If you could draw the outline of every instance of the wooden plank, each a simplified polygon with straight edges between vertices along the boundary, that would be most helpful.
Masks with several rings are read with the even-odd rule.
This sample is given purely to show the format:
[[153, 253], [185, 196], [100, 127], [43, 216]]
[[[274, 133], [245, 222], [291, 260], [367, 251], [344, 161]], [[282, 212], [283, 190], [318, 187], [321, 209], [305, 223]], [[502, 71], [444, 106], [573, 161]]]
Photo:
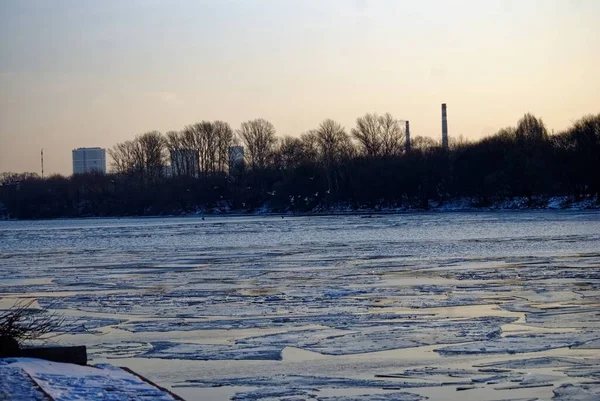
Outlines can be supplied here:
[[186, 401], [186, 400], [165, 388], [154, 383], [148, 379], [134, 371], [126, 367], [119, 367], [119, 368], [128, 372], [136, 376], [147, 383], [172, 396], [175, 400], [180, 401]]

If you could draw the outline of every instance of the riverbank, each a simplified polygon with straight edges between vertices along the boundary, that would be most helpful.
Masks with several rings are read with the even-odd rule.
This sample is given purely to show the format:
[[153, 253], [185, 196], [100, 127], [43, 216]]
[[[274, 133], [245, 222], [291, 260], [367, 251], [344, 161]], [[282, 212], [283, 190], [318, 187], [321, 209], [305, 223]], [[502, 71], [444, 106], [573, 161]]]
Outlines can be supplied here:
[[433, 202], [429, 202], [427, 207], [410, 206], [390, 207], [385, 207], [381, 206], [352, 208], [348, 206], [342, 206], [327, 208], [316, 208], [312, 213], [321, 211], [325, 214], [340, 214], [345, 213], [352, 214], [358, 212], [368, 213], [372, 212], [391, 213], [430, 211], [450, 212], [489, 211], [532, 210], [595, 210], [600, 209], [600, 202], [594, 198], [589, 198], [581, 200], [576, 200], [571, 197], [564, 196], [562, 197], [545, 197], [529, 199], [525, 197], [515, 198], [494, 202], [490, 204], [482, 204], [476, 200], [467, 198], [454, 199], [439, 203]]
[[182, 398], [154, 384], [127, 368], [121, 368], [107, 364], [102, 364], [95, 366], [83, 366], [67, 363], [52, 362], [46, 360], [30, 358], [0, 358], [0, 395], [2, 400], [11, 401], [22, 401], [27, 400], [38, 401], [81, 400], [143, 400], [150, 399], [158, 401], [182, 401]]
[[564, 196], [538, 197], [530, 199], [523, 197], [515, 198], [494, 202], [490, 204], [484, 204], [474, 199], [465, 198], [453, 199], [438, 203], [430, 201], [426, 207], [417, 205], [387, 206], [380, 205], [370, 206], [365, 205], [357, 207], [344, 203], [326, 206], [320, 205], [308, 211], [286, 210], [273, 209], [267, 204], [256, 210], [238, 210], [232, 209], [225, 205], [213, 208], [203, 208], [193, 213], [183, 212], [179, 214], [149, 216], [145, 217], [155, 217], [214, 216], [246, 217], [251, 216], [310, 216], [387, 215], [407, 213], [434, 212], [483, 212], [506, 211], [526, 211], [547, 210], [558, 211], [562, 210], [569, 211], [600, 210], [600, 202], [595, 198], [588, 198], [576, 200], [572, 197]]

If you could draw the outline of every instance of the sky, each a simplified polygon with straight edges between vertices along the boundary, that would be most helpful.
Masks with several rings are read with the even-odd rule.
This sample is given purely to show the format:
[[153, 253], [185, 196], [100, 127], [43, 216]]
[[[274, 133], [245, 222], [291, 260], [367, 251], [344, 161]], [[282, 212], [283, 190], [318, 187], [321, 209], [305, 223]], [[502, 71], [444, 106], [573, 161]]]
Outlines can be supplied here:
[[80, 147], [109, 147], [148, 131], [168, 132], [202, 120], [225, 120], [236, 130], [243, 121], [262, 117], [274, 123], [278, 136], [296, 136], [317, 126], [325, 117], [340, 122], [349, 132], [358, 117], [370, 112], [391, 113], [397, 118], [411, 121], [411, 134], [438, 138], [441, 134], [440, 103], [448, 103], [449, 135], [477, 139], [516, 123], [527, 111], [543, 119], [549, 130], [559, 132], [584, 115], [600, 112], [600, 1], [596, 0], [378, 0], [193, 0], [0, 0], [0, 171], [40, 171], [40, 149], [44, 148], [46, 173], [72, 174], [71, 150]]

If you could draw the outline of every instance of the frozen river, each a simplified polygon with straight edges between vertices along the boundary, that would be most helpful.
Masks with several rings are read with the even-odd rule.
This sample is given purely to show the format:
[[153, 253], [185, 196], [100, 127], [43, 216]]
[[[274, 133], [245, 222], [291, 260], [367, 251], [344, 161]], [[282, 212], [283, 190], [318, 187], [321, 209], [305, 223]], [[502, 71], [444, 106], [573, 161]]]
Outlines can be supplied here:
[[292, 217], [232, 217], [71, 220], [0, 223], [0, 306], [11, 305], [16, 297], [36, 298], [39, 305], [65, 314], [72, 334], [60, 338], [61, 343], [87, 345], [92, 361], [127, 366], [189, 400], [318, 400], [322, 401], [443, 400], [600, 400], [600, 212], [498, 212], [494, 213], [443, 213], [370, 216]]

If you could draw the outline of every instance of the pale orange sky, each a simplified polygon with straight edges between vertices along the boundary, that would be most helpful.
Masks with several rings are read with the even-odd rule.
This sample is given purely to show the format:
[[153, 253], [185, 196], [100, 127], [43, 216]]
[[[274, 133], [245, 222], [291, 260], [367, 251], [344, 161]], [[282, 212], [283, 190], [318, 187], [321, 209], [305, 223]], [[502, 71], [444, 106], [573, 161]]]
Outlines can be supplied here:
[[350, 130], [356, 118], [368, 112], [391, 113], [397, 118], [410, 120], [413, 135], [440, 137], [440, 103], [448, 103], [449, 135], [475, 139], [493, 133], [503, 126], [513, 125], [527, 111], [543, 118], [549, 130], [560, 131], [585, 114], [600, 112], [600, 0], [490, 0], [420, 1], [280, 0], [266, 1], [52, 0], [0, 0], [0, 171], [40, 171], [39, 152], [44, 147], [46, 173], [71, 174], [71, 150], [82, 146], [110, 146], [150, 130], [179, 130], [185, 125], [204, 120], [225, 120], [235, 129], [242, 121], [260, 117], [272, 121], [279, 135], [298, 135], [317, 126], [324, 118], [333, 118]]

